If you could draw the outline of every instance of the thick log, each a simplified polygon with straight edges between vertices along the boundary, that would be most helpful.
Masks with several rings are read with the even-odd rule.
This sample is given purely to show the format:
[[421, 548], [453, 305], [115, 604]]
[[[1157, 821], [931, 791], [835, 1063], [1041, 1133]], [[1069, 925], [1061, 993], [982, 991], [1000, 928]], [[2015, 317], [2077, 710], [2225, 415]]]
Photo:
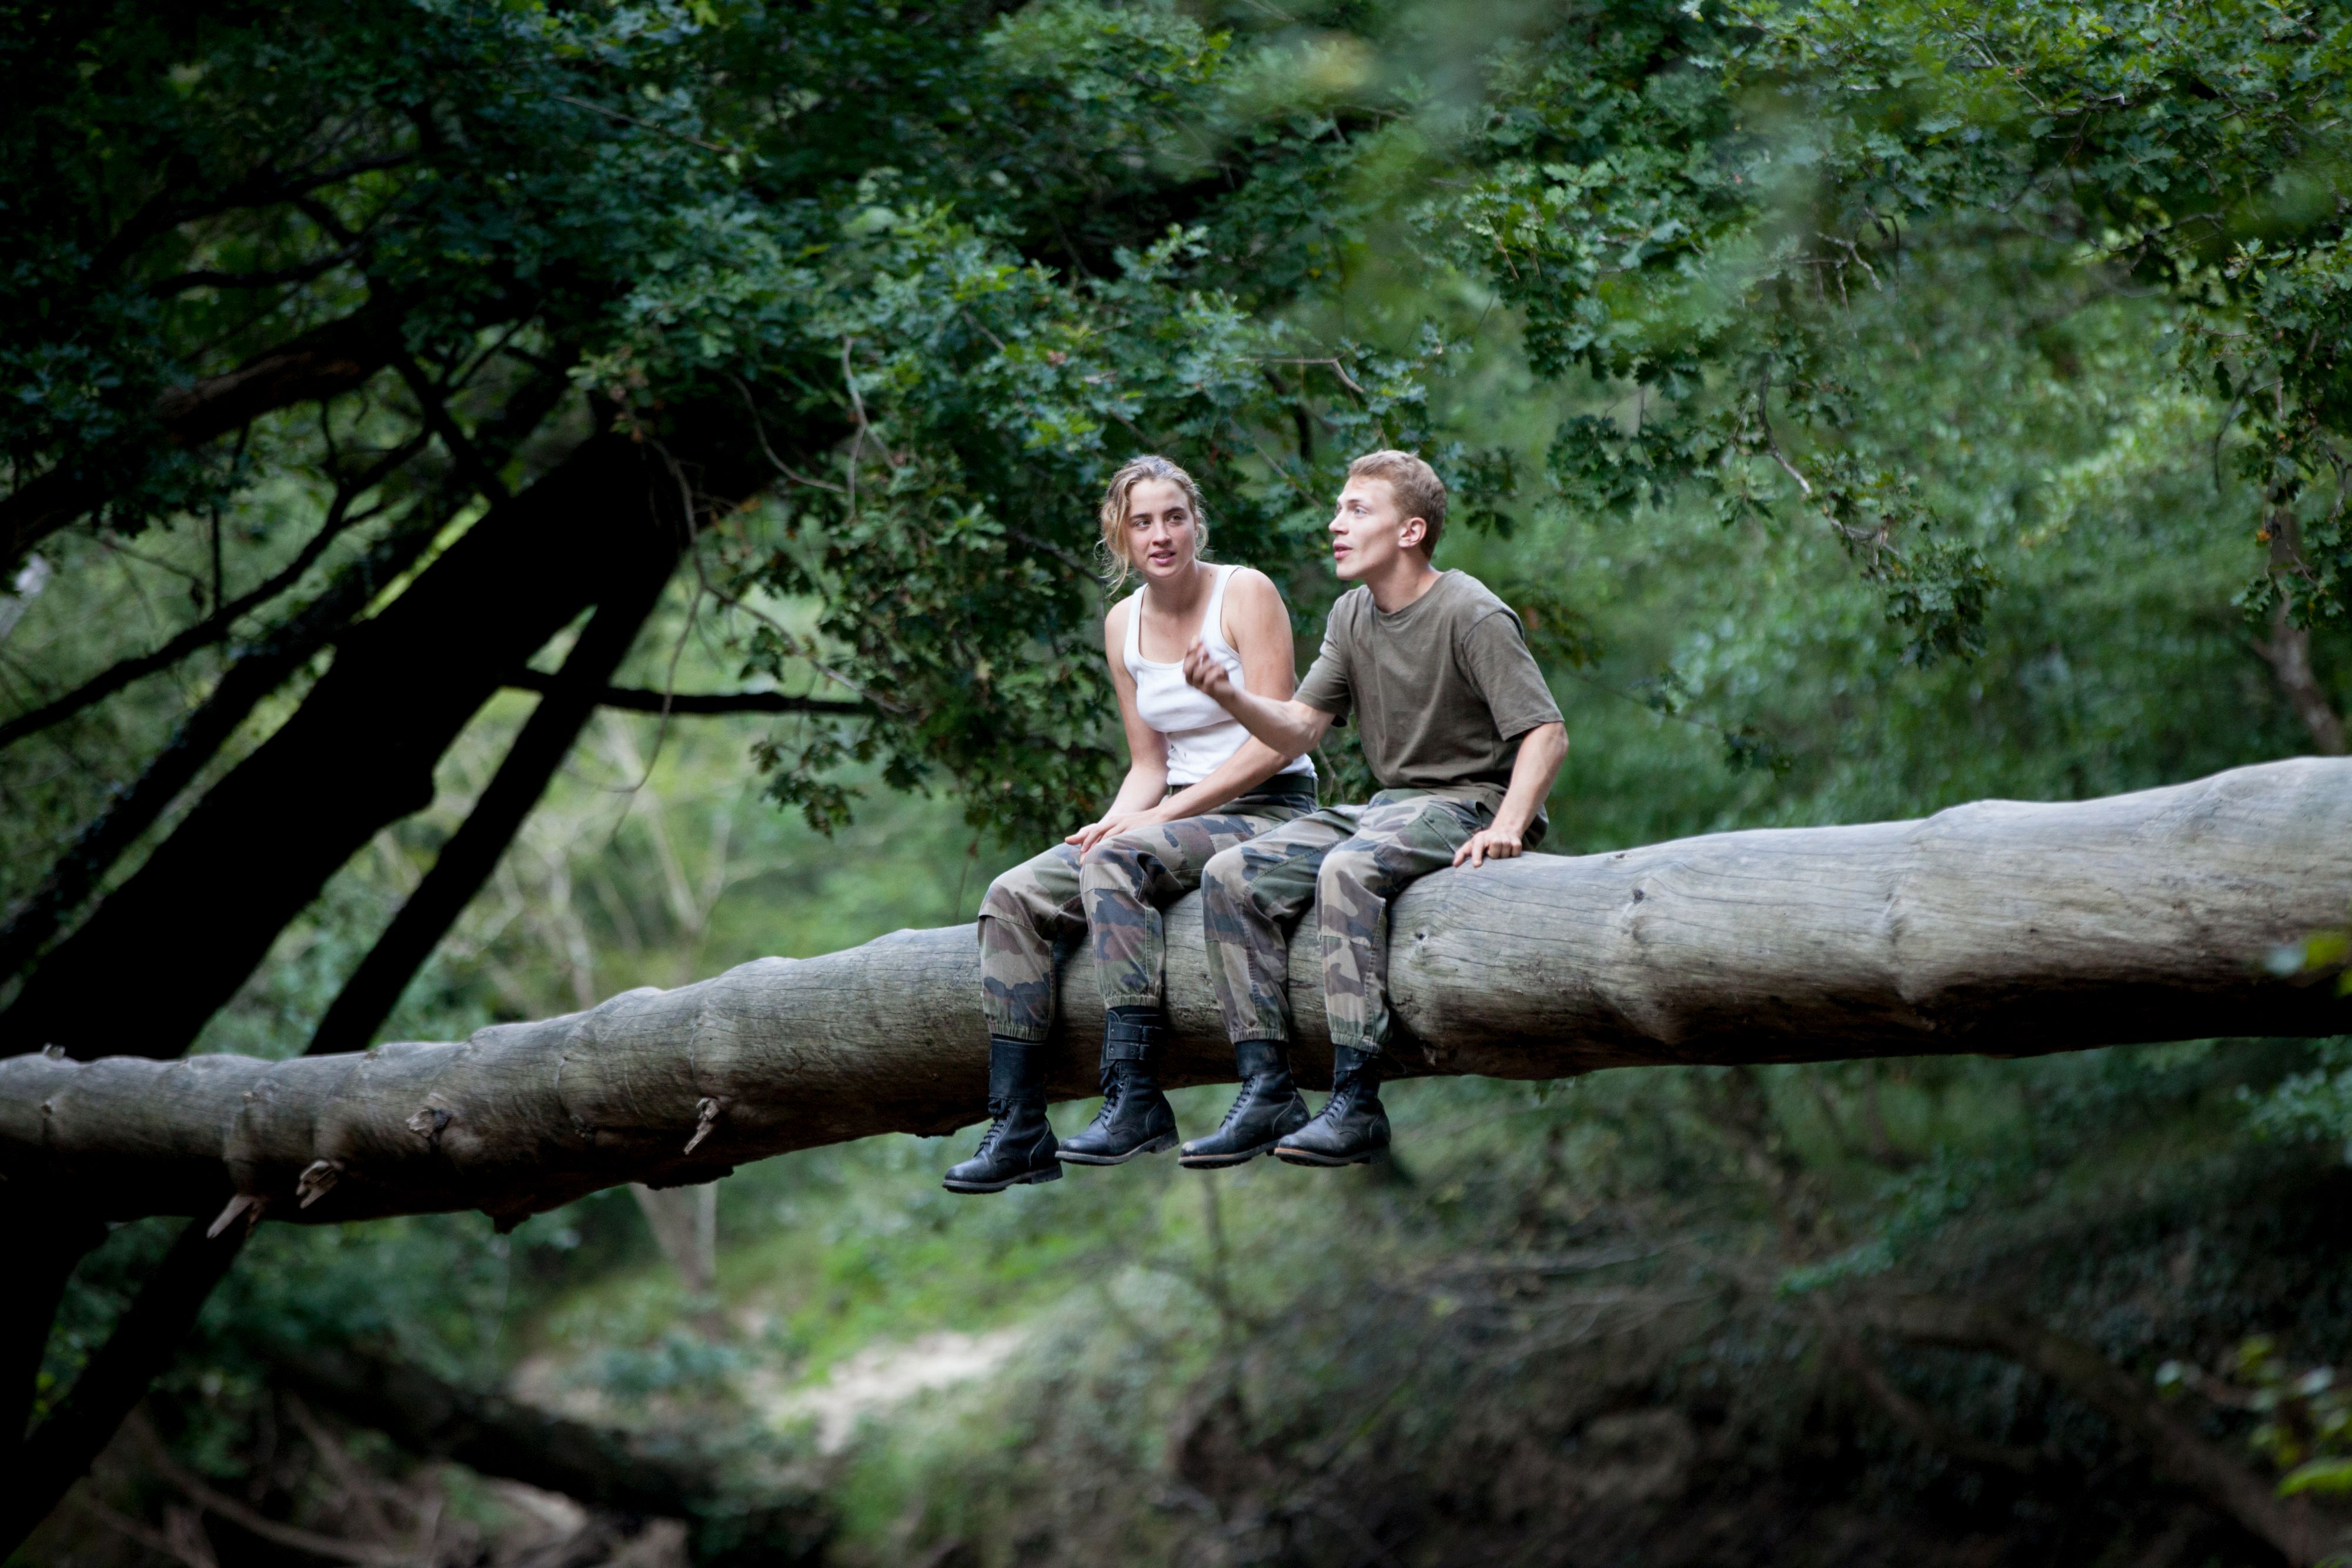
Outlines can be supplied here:
[[721, 1459], [678, 1441], [661, 1444], [639, 1435], [577, 1421], [498, 1394], [447, 1383], [411, 1363], [353, 1347], [330, 1351], [282, 1343], [266, 1348], [273, 1382], [349, 1420], [381, 1432], [412, 1453], [457, 1461], [485, 1475], [513, 1479], [598, 1507], [663, 1517], [725, 1521], [768, 1550], [759, 1560], [777, 1563], [807, 1560], [832, 1528], [830, 1517], [813, 1490], [730, 1473]]
[[[2305, 758], [2234, 770], [2194, 783], [2076, 804], [1976, 803], [1913, 822], [1725, 833], [1582, 857], [1539, 856], [1431, 876], [1406, 892], [1391, 914], [1397, 1071], [1547, 1078], [1639, 1064], [1763, 1062], [1958, 1052], [2012, 1055], [2224, 1034], [2319, 1036], [2352, 1029], [2352, 1008], [2328, 986], [2273, 978], [2263, 962], [2273, 947], [2344, 921], [2352, 894], [2352, 760]], [[978, 1117], [984, 1092], [972, 928], [907, 931], [817, 959], [761, 959], [676, 991], [631, 991], [583, 1014], [486, 1029], [464, 1043], [393, 1043], [359, 1055], [273, 1062], [231, 1056], [79, 1062], [44, 1053], [0, 1061], [0, 1171], [19, 1193], [55, 1184], [110, 1216], [212, 1212], [233, 1193], [265, 1201], [270, 1218], [316, 1221], [480, 1207], [507, 1224], [611, 1184], [707, 1181], [743, 1160], [887, 1132], [941, 1133]], [[1171, 1084], [1223, 1080], [1232, 1071], [1204, 976], [1198, 899], [1170, 913]], [[1102, 1013], [1083, 954], [1065, 964], [1054, 1087], [1065, 1098], [1092, 1092]], [[1295, 943], [1290, 983], [1302, 1068], [1328, 1063], [1311, 942]]]

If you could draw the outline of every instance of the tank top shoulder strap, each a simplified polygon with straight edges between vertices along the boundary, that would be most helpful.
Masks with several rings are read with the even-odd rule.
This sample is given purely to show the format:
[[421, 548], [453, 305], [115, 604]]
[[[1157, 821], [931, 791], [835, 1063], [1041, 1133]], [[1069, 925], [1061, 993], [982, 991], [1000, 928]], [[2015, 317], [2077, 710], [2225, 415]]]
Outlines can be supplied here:
[[1200, 634], [1202, 641], [1229, 653], [1235, 652], [1223, 631], [1222, 621], [1223, 602], [1228, 582], [1237, 568], [1233, 563], [1216, 567], [1217, 574], [1209, 601], [1203, 614]]
[[1141, 660], [1139, 631], [1143, 605], [1144, 589], [1140, 587], [1125, 601], [1129, 612], [1123, 642], [1123, 658], [1131, 675], [1135, 674]]

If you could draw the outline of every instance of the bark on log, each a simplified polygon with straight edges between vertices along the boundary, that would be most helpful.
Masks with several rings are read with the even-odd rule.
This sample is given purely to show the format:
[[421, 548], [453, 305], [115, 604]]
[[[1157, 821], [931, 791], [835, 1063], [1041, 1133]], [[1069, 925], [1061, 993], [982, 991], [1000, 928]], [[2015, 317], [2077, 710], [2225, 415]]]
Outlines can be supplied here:
[[[1725, 833], [1581, 858], [1538, 856], [1425, 878], [1391, 910], [1391, 988], [1402, 1025], [1394, 1071], [1541, 1078], [1641, 1064], [1762, 1062], [1962, 1052], [2011, 1055], [2222, 1034], [2327, 1035], [2352, 1029], [2352, 1008], [2328, 986], [2275, 979], [2262, 966], [2273, 946], [2343, 922], [2352, 888], [2352, 761], [2305, 758], [2234, 770], [2190, 784], [2075, 804], [1978, 802], [1909, 823]], [[111, 1216], [215, 1211], [233, 1192], [268, 1201], [270, 1218], [318, 1221], [479, 1207], [506, 1223], [625, 1180], [672, 1186], [710, 1179], [747, 1159], [891, 1131], [941, 1133], [978, 1117], [984, 1092], [972, 929], [908, 931], [818, 959], [761, 959], [677, 991], [631, 991], [583, 1014], [484, 1030], [467, 1042], [388, 1044], [362, 1055], [274, 1062], [229, 1056], [79, 1062], [46, 1054], [0, 1061], [0, 1171], [20, 1193], [54, 1183]], [[1203, 969], [1197, 898], [1170, 912], [1169, 994], [1175, 1040], [1162, 1081], [1180, 1085], [1232, 1076]], [[1102, 1011], [1082, 953], [1066, 963], [1052, 1084], [1066, 1098], [1092, 1093]], [[1294, 944], [1290, 984], [1301, 1068], [1328, 1063], [1312, 941]]]

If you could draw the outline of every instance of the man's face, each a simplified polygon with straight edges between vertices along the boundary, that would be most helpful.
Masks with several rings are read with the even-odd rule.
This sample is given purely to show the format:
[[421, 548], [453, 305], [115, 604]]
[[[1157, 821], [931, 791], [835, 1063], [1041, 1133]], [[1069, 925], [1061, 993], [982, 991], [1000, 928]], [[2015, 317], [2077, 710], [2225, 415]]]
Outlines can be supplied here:
[[1341, 492], [1329, 527], [1336, 573], [1343, 580], [1353, 581], [1378, 575], [1394, 562], [1404, 549], [1418, 545], [1426, 533], [1426, 523], [1419, 517], [1402, 517], [1391, 483], [1384, 478], [1362, 477], [1350, 479]]

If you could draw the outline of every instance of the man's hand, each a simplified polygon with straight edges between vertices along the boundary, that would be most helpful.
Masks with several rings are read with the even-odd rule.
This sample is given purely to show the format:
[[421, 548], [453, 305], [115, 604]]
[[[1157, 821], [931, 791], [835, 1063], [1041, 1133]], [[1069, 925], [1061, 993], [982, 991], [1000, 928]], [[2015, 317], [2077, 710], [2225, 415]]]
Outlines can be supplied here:
[[1202, 641], [1195, 639], [1183, 658], [1183, 677], [1189, 685], [1209, 695], [1222, 706], [1230, 707], [1234, 688], [1229, 670], [1219, 657], [1209, 650]]
[[1162, 820], [1156, 811], [1143, 810], [1113, 813], [1068, 835], [1065, 841], [1079, 848], [1082, 855], [1107, 839], [1140, 829], [1160, 824]]
[[1523, 852], [1523, 829], [1504, 827], [1499, 824], [1477, 831], [1456, 851], [1453, 862], [1457, 868], [1466, 862], [1475, 868], [1489, 859], [1498, 860], [1519, 857]]

